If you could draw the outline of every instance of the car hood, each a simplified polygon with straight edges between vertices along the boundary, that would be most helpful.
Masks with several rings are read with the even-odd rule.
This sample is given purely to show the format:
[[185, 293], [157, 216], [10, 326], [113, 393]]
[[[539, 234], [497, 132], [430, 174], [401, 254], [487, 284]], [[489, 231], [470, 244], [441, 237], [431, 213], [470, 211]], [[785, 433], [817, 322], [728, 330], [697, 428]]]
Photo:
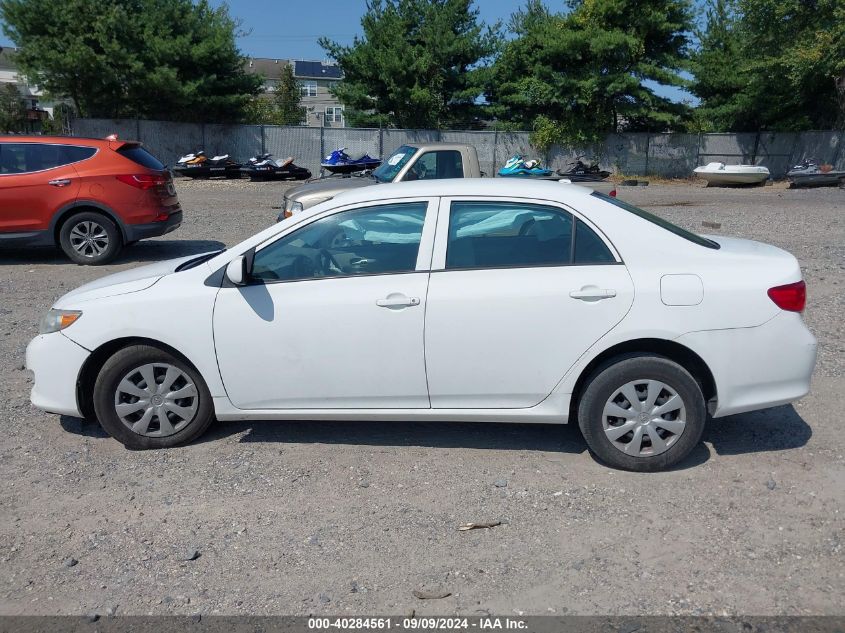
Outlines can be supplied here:
[[181, 264], [203, 256], [205, 254], [195, 254], [187, 256], [164, 261], [127, 270], [106, 276], [83, 285], [62, 296], [53, 306], [57, 309], [72, 309], [81, 303], [93, 300], [140, 291], [149, 288], [164, 276], [173, 273]]
[[295, 202], [301, 202], [305, 208], [334, 197], [340, 193], [353, 189], [377, 184], [375, 180], [366, 176], [354, 177], [340, 178], [334, 177], [317, 180], [296, 187], [286, 192], [285, 197]]

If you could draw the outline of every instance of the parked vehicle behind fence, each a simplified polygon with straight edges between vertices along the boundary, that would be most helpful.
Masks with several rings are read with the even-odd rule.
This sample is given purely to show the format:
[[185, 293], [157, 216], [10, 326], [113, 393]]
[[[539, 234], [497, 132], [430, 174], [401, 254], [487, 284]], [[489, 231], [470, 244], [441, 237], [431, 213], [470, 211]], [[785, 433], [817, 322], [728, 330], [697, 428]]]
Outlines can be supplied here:
[[170, 174], [163, 164], [137, 142], [120, 140], [115, 137], [105, 139], [34, 136], [1, 136], [0, 141], [0, 244], [19, 247], [42, 246], [59, 246], [72, 261], [81, 264], [103, 264], [113, 259], [123, 247], [139, 240], [169, 233], [181, 225], [182, 212]]

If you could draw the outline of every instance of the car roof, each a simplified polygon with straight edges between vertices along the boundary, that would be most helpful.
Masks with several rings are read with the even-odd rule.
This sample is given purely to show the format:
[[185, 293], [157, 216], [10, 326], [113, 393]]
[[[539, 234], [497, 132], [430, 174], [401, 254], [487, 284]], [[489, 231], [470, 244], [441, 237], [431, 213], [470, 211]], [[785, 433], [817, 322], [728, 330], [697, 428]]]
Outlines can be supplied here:
[[394, 183], [385, 183], [353, 189], [339, 194], [334, 199], [345, 204], [375, 201], [396, 198], [469, 196], [532, 198], [574, 203], [583, 202], [593, 191], [587, 187], [550, 180], [540, 180], [516, 178], [455, 178]]
[[110, 142], [116, 142], [122, 144], [128, 143], [135, 144], [134, 141], [119, 139], [115, 141], [110, 141], [109, 139], [71, 136], [53, 136], [31, 135], [0, 135], [0, 142], [32, 143], [76, 145], [101, 148], [109, 147]]

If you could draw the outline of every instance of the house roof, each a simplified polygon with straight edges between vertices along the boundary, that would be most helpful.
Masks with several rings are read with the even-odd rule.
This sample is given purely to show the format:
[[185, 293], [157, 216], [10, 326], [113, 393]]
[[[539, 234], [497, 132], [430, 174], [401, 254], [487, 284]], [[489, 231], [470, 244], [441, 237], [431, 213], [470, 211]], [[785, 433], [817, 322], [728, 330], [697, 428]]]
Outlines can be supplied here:
[[339, 66], [318, 61], [280, 59], [268, 58], [248, 58], [246, 65], [247, 71], [263, 75], [267, 80], [278, 80], [284, 67], [291, 64], [294, 69], [294, 76], [299, 79], [310, 78], [336, 80], [343, 78]]
[[311, 78], [338, 79], [342, 79], [342, 73], [339, 66], [332, 64], [326, 64], [322, 62], [316, 61], [294, 60], [294, 73], [297, 78]]
[[270, 80], [278, 80], [281, 76], [282, 69], [290, 63], [288, 59], [258, 58], [249, 58], [246, 64], [246, 71], [259, 74]]

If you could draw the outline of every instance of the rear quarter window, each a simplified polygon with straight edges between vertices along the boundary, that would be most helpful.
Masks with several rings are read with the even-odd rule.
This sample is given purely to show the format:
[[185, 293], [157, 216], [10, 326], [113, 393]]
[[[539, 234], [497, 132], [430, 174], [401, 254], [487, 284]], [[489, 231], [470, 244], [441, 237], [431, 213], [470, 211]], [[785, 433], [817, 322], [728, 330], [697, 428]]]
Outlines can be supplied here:
[[165, 165], [154, 156], [142, 147], [138, 146], [123, 146], [117, 150], [117, 153], [142, 166], [150, 169], [159, 170], [165, 169]]

